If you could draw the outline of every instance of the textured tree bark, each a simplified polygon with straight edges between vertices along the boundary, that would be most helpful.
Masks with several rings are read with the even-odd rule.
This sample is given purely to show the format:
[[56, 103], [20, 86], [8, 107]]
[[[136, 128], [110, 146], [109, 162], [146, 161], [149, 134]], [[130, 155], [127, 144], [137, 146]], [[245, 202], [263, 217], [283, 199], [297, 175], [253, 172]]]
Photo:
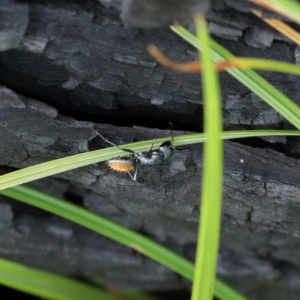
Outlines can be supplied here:
[[[58, 158], [109, 146], [90, 129], [94, 126], [100, 133], [118, 145], [134, 141], [162, 137], [170, 140], [169, 120], [174, 124], [176, 135], [202, 128], [202, 92], [198, 75], [174, 73], [156, 64], [145, 50], [148, 44], [154, 43], [171, 58], [180, 61], [196, 59], [197, 52], [167, 29], [146, 29], [125, 27], [120, 20], [119, 1], [70, 1], [66, 3], [50, 1], [39, 4], [34, 1], [8, 2], [3, 0], [0, 9], [0, 32], [3, 39], [0, 49], [0, 137], [2, 142], [0, 160], [2, 173]], [[218, 274], [251, 299], [298, 299], [300, 277], [299, 232], [299, 159], [286, 156], [289, 149], [285, 138], [268, 138], [263, 142], [257, 139], [246, 142], [225, 142], [225, 158], [223, 219]], [[34, 187], [75, 202], [106, 217], [149, 236], [193, 261], [196, 241], [202, 166], [202, 145], [190, 145], [177, 148], [170, 160], [161, 165], [140, 167], [137, 182], [132, 181], [127, 174], [114, 173], [104, 162], [64, 173], [32, 183]], [[189, 288], [189, 283], [164, 267], [124, 247], [60, 218], [3, 197], [0, 199], [0, 255], [33, 266], [69, 275], [76, 275], [87, 279], [97, 276], [103, 277], [107, 287], [150, 290], [176, 290]], [[231, 1], [214, 1], [207, 15], [210, 29], [216, 39], [236, 55], [263, 57], [296, 62], [298, 49], [249, 13], [252, 7], [241, 1], [238, 6]], [[285, 125], [282, 117], [241, 84], [227, 74], [220, 74], [225, 128], [280, 128]], [[297, 102], [298, 93], [297, 77], [264, 71], [263, 76]]]

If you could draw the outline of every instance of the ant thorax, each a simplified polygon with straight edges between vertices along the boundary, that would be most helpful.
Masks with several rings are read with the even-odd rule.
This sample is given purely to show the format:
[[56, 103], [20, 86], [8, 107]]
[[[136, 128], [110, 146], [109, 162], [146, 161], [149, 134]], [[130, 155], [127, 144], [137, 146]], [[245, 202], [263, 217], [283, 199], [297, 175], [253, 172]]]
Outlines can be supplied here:
[[140, 153], [136, 153], [135, 156], [138, 161], [140, 165], [149, 165], [158, 164], [162, 162], [164, 158], [163, 154], [162, 152], [158, 150], [159, 151], [153, 151]]
[[148, 165], [159, 164], [165, 160], [169, 158], [170, 158], [173, 153], [174, 149], [172, 143], [169, 141], [165, 141], [167, 142], [162, 143], [157, 151], [153, 151], [151, 150], [147, 152], [139, 153], [135, 153], [135, 157], [137, 161], [138, 161], [140, 165]]

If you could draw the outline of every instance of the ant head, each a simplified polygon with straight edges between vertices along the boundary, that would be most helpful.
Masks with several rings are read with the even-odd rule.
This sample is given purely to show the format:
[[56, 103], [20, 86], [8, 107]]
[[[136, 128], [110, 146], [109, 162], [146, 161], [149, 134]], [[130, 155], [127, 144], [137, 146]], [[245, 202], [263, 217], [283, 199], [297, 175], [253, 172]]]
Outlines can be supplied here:
[[165, 141], [167, 142], [163, 142], [160, 146], [159, 149], [164, 148], [173, 148], [173, 143], [170, 141]]
[[169, 142], [171, 141], [167, 141], [163, 143], [162, 143], [159, 148], [159, 151], [163, 154], [163, 158], [164, 160], [168, 159], [172, 155], [174, 150], [173, 143]]

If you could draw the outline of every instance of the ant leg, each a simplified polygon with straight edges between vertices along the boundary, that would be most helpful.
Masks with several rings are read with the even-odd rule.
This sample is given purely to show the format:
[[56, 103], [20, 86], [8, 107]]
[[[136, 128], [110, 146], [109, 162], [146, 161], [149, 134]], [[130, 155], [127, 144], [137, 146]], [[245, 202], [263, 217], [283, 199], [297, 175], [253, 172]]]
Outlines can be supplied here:
[[137, 175], [137, 166], [135, 166], [134, 174], [132, 177], [132, 173], [131, 175], [130, 171], [127, 172], [129, 176], [130, 176], [133, 181], [136, 181]]
[[91, 130], [101, 137], [104, 141], [113, 146], [114, 146], [120, 150], [131, 153], [132, 154], [136, 153], [135, 152], [129, 149], [122, 148], [115, 144], [111, 142], [100, 134], [100, 133], [95, 130], [96, 129], [91, 128]]
[[128, 173], [128, 174], [132, 180], [136, 181], [136, 178], [133, 176], [132, 175], [129, 170]]
[[133, 180], [136, 181], [137, 177], [137, 164], [135, 167], [134, 177], [133, 175]]

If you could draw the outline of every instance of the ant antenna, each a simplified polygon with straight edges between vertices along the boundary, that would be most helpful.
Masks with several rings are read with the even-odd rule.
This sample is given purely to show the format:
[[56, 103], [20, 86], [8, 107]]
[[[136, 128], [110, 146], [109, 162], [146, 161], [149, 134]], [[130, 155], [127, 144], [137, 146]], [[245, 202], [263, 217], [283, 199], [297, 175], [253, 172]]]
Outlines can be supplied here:
[[149, 154], [152, 150], [156, 139], [154, 139], [150, 149], [148, 152]]
[[133, 153], [135, 152], [129, 149], [126, 149], [122, 148], [115, 144], [111, 142], [103, 136], [97, 131], [95, 129], [91, 128], [91, 130], [101, 137], [104, 141], [113, 146], [114, 146], [120, 150], [131, 153], [131, 154], [135, 154]]
[[169, 124], [171, 125], [171, 129], [172, 143], [172, 148], [174, 144], [173, 128], [173, 125], [170, 121]]

